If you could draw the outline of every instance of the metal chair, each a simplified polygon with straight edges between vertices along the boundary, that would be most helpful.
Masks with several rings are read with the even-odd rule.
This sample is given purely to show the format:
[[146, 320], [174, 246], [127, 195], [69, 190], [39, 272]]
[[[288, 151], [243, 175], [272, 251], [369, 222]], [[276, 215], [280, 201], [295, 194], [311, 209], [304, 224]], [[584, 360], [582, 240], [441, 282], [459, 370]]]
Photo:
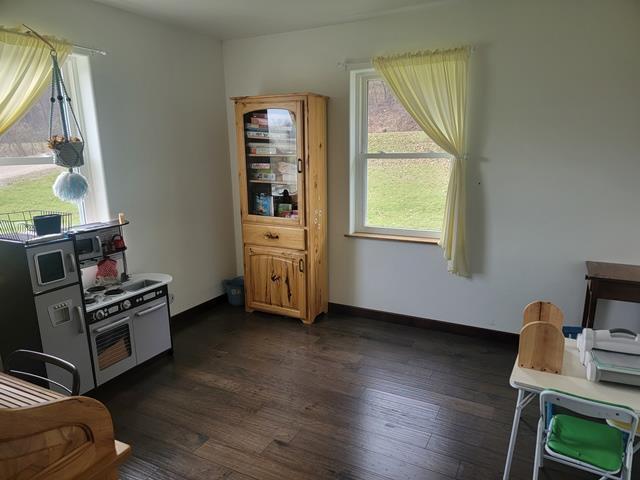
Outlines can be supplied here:
[[[13, 352], [8, 356], [5, 368], [5, 373], [14, 376], [22, 377], [30, 381], [34, 379], [44, 382], [48, 382], [49, 386], [54, 385], [62, 389], [70, 395], [75, 396], [79, 394], [80, 384], [80, 376], [76, 367], [69, 362], [55, 356], [35, 351], [21, 349]], [[33, 360], [41, 362], [45, 364], [50, 364], [60, 368], [70, 373], [72, 378], [72, 384], [71, 388], [56, 381], [42, 376], [19, 369], [15, 365], [16, 363], [24, 365], [25, 361]]]
[[[638, 426], [638, 415], [627, 407], [605, 403], [546, 389], [540, 395], [540, 418], [538, 425], [533, 479], [538, 480], [539, 471], [545, 459], [550, 460], [598, 475], [603, 480], [630, 480], [634, 450], [633, 442]], [[560, 413], [556, 407], [579, 414], [583, 417]], [[616, 429], [602, 421], [616, 421]], [[601, 420], [599, 422], [587, 419], [582, 417]]]

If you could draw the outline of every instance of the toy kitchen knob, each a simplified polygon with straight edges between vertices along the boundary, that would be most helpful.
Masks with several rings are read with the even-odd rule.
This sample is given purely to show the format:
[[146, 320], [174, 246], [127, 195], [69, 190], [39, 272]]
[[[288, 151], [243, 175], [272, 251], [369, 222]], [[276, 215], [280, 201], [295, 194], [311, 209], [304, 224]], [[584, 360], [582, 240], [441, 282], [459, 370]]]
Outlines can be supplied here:
[[129, 300], [124, 300], [121, 305], [122, 309], [129, 309], [131, 306], [131, 301]]
[[101, 320], [105, 318], [105, 313], [103, 310], [99, 310], [95, 313], [95, 317], [97, 320]]

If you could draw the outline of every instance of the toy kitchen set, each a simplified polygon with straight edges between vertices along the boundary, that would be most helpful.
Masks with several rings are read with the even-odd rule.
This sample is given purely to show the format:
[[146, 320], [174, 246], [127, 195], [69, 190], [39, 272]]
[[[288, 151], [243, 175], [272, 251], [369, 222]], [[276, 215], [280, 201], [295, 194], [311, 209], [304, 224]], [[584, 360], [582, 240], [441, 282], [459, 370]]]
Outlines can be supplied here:
[[[0, 317], [0, 358], [4, 364], [10, 352], [20, 349], [36, 350], [59, 357], [75, 365], [80, 375], [80, 394], [89, 391], [141, 363], [164, 352], [172, 352], [168, 287], [173, 277], [165, 274], [128, 274], [123, 229], [129, 223], [121, 213], [118, 220], [71, 227], [71, 215], [31, 211], [0, 215], [0, 303], [3, 307]], [[36, 373], [63, 384], [68, 382], [67, 374], [54, 366], [30, 364], [21, 366], [22, 370]], [[124, 270], [118, 274], [120, 264]]]

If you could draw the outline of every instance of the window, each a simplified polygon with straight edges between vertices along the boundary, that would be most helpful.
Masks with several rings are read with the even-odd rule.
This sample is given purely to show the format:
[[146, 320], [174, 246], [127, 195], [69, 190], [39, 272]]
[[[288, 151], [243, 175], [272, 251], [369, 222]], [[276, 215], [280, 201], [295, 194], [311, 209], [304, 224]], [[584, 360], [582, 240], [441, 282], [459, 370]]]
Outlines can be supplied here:
[[385, 81], [372, 69], [351, 71], [351, 232], [413, 237], [439, 238], [443, 219], [448, 183], [451, 156], [445, 152], [430, 139], [396, 99]]
[[[73, 224], [84, 222], [86, 214], [85, 203], [77, 204], [64, 202], [54, 196], [52, 188], [55, 179], [64, 168], [54, 165], [51, 153], [47, 146], [47, 140], [49, 136], [50, 98], [50, 88], [47, 88], [39, 99], [24, 116], [0, 137], [0, 213], [6, 213], [27, 210], [47, 210], [73, 213]], [[71, 54], [63, 67], [64, 78], [83, 132], [86, 138], [86, 130], [83, 116], [81, 83], [84, 91], [85, 82], [78, 79], [82, 76], [78, 73], [84, 65], [88, 70], [88, 59], [85, 55]], [[85, 165], [80, 171], [91, 181], [89, 164], [90, 150], [85, 146]], [[59, 116], [54, 115], [54, 132], [61, 132]]]

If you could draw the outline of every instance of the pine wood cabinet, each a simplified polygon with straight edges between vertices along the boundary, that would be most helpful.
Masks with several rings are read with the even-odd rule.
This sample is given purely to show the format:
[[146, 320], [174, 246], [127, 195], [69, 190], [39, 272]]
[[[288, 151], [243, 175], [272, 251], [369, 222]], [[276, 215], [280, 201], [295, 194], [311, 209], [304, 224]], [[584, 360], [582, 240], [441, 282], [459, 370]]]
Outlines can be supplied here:
[[244, 258], [246, 309], [250, 311], [257, 310], [299, 318], [306, 323], [312, 323], [319, 314], [327, 311], [328, 294], [327, 277], [327, 216], [326, 97], [309, 93], [235, 98], [237, 143]]

